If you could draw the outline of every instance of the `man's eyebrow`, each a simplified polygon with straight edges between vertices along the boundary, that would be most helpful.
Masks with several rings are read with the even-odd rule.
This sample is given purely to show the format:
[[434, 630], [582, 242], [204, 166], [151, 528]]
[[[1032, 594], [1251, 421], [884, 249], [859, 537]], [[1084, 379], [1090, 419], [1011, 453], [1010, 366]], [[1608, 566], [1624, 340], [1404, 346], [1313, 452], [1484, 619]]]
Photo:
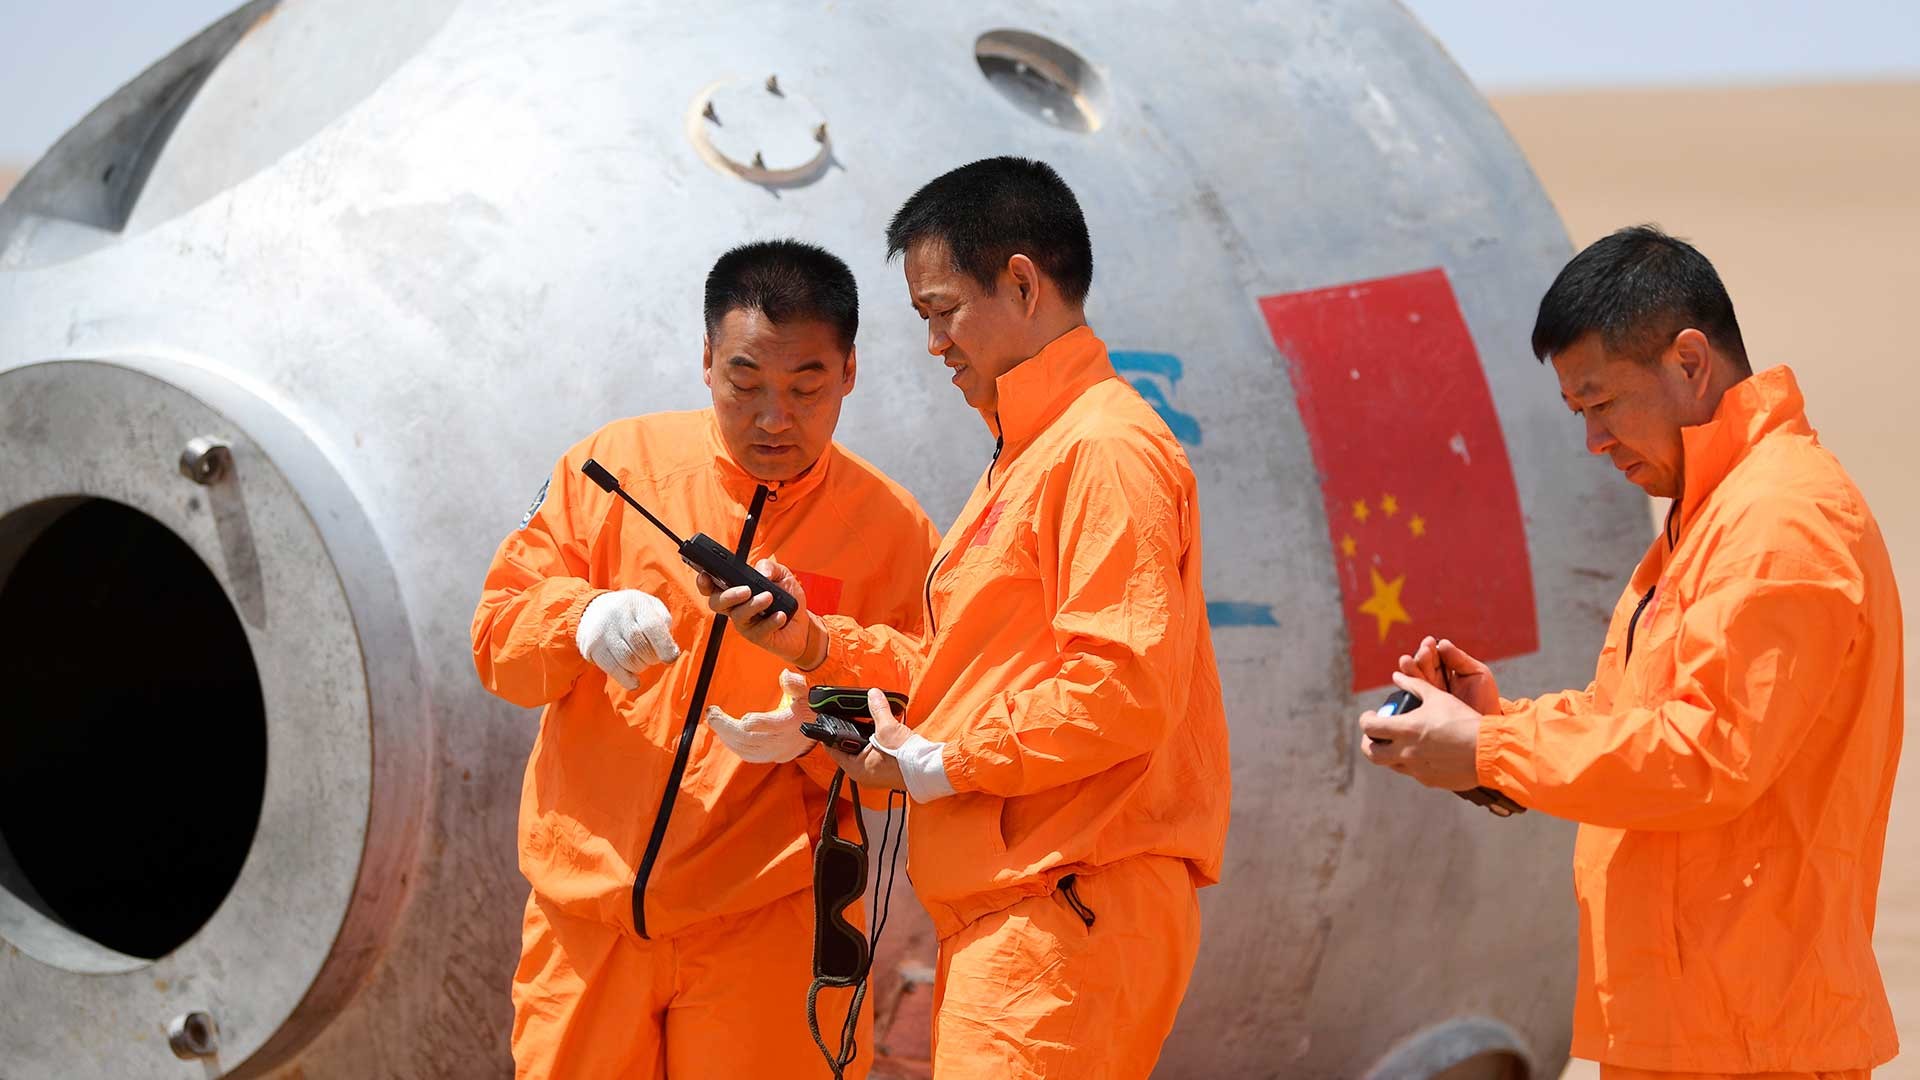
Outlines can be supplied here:
[[735, 368], [743, 368], [755, 370], [759, 370], [759, 365], [750, 358], [743, 355], [737, 355], [727, 360], [727, 366]]
[[814, 358], [800, 364], [794, 370], [795, 374], [818, 372], [823, 372], [827, 370], [827, 365], [820, 359]]
[[1590, 379], [1583, 382], [1573, 390], [1571, 394], [1565, 391], [1561, 394], [1563, 401], [1570, 406], [1575, 398], [1585, 398], [1591, 395], [1600, 388]]

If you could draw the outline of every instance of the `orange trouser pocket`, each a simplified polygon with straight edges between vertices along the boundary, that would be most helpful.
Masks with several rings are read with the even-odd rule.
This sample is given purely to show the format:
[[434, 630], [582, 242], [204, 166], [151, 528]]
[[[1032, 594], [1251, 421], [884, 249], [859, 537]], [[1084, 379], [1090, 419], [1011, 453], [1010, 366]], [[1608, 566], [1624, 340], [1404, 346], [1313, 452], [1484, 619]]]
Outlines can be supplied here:
[[1076, 876], [1071, 888], [1028, 899], [969, 924], [940, 944], [934, 1024], [934, 1074], [942, 1080], [1012, 1080], [1044, 1077], [1050, 1080], [1117, 1080], [1148, 1077], [1174, 1021], [1197, 955], [1200, 923], [1194, 887], [1184, 860], [1144, 855]]

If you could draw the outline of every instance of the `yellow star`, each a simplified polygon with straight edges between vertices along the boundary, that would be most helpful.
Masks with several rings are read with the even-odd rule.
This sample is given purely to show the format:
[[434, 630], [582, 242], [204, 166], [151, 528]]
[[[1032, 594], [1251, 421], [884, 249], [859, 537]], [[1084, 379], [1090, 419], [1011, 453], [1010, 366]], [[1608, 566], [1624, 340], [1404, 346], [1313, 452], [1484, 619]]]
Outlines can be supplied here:
[[1354, 538], [1349, 534], [1342, 537], [1339, 547], [1344, 555], [1350, 558], [1355, 555], [1357, 548], [1357, 544]]
[[1355, 519], [1363, 522], [1367, 521], [1370, 515], [1370, 510], [1366, 501], [1363, 499], [1354, 501], [1352, 508], [1352, 512]]
[[1409, 522], [1409, 527], [1413, 536], [1418, 537], [1424, 536], [1426, 529], [1426, 523], [1424, 518], [1418, 515], [1414, 515]]
[[1384, 494], [1379, 502], [1382, 510], [1387, 516], [1391, 517], [1397, 514], [1399, 508], [1397, 500], [1392, 494]]
[[1391, 582], [1384, 581], [1377, 568], [1370, 568], [1372, 595], [1358, 607], [1360, 612], [1373, 615], [1377, 619], [1379, 640], [1383, 642], [1393, 623], [1411, 623], [1411, 618], [1401, 603], [1400, 594], [1405, 582], [1405, 575], [1396, 578]]

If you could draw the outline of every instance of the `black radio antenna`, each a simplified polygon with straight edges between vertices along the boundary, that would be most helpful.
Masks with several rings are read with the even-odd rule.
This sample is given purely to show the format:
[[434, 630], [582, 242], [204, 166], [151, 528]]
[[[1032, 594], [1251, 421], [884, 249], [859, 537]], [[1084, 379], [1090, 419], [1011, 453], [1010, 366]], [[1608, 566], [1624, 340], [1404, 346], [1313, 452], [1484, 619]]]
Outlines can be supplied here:
[[678, 546], [684, 546], [685, 542], [666, 525], [626, 492], [615, 477], [596, 461], [590, 458], [581, 467], [581, 471], [605, 491], [617, 495], [639, 512]]

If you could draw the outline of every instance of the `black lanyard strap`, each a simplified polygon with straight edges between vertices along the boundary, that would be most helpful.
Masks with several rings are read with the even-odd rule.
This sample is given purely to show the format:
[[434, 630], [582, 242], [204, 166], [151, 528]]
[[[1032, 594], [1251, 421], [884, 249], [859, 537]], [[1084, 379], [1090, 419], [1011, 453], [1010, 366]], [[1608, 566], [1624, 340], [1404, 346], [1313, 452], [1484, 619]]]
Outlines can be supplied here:
[[[645, 914], [645, 890], [663, 843], [682, 782], [717, 662], [727, 621], [724, 615], [716, 615], [709, 633], [699, 673], [677, 745], [675, 755], [644, 856], [637, 872], [632, 897], [632, 909], [636, 932], [643, 938], [649, 938]], [[746, 561], [769, 490], [764, 484], [756, 488], [735, 552], [741, 560]]]

